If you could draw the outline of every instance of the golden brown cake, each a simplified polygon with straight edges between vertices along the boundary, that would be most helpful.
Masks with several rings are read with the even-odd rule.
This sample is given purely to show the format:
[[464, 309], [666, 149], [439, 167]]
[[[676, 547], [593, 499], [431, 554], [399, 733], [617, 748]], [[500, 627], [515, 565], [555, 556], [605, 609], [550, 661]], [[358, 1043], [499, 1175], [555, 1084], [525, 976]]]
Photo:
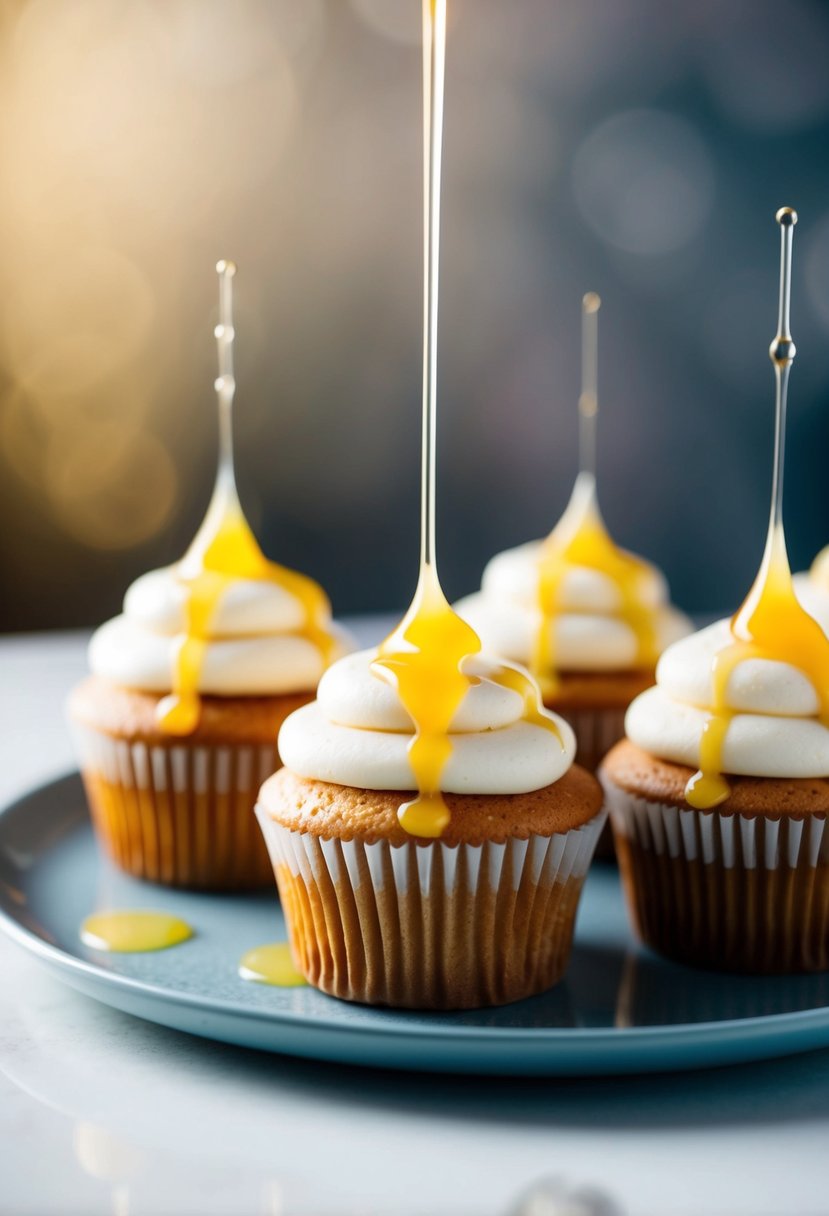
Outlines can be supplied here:
[[279, 766], [276, 738], [283, 720], [312, 697], [312, 693], [262, 697], [202, 697], [200, 723], [184, 743], [161, 730], [156, 716], [161, 697], [111, 685], [99, 677], [90, 676], [74, 689], [68, 709], [84, 759], [83, 775], [94, 826], [103, 849], [118, 866], [135, 876], [167, 885], [218, 890], [245, 889], [269, 884], [272, 868], [251, 812], [261, 780]]
[[685, 791], [694, 773], [693, 768], [660, 760], [626, 740], [613, 749], [601, 767], [615, 830], [617, 855], [629, 905], [637, 931], [645, 942], [672, 958], [710, 968], [762, 974], [820, 971], [829, 968], [829, 834], [824, 830], [829, 810], [829, 780], [820, 778], [760, 778], [729, 775], [729, 796], [711, 812], [688, 806]]

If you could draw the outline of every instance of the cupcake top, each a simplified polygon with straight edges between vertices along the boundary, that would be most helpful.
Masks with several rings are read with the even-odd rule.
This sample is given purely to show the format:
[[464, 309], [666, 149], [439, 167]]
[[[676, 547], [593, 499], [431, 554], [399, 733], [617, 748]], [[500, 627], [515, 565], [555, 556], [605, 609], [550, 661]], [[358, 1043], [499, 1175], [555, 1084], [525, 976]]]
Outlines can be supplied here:
[[657, 663], [656, 686], [639, 696], [628, 709], [625, 728], [631, 741], [658, 758], [700, 770], [685, 791], [688, 802], [704, 809], [719, 804], [729, 793], [719, 773], [768, 778], [820, 778], [829, 776], [829, 727], [827, 723], [827, 694], [829, 690], [829, 599], [810, 605], [816, 620], [798, 603], [788, 570], [782, 528], [774, 530], [756, 585], [740, 612], [732, 620], [721, 620], [670, 647]]
[[546, 692], [554, 692], [556, 672], [624, 672], [652, 668], [664, 647], [691, 631], [690, 620], [670, 605], [667, 581], [655, 566], [617, 547], [607, 531], [598, 506], [595, 478], [587, 472], [577, 478], [569, 506], [548, 539], [530, 542], [495, 556], [485, 568], [481, 591], [458, 602], [457, 610], [480, 634], [486, 645], [509, 659], [527, 664]]
[[809, 613], [817, 619], [821, 619], [829, 613], [829, 545], [817, 554], [809, 570], [794, 576], [794, 584], [800, 601]]
[[400, 822], [412, 835], [439, 836], [448, 823], [448, 814], [440, 794], [518, 794], [540, 789], [558, 780], [572, 766], [576, 740], [568, 724], [541, 706], [537, 687], [522, 670], [480, 653], [480, 641], [444, 600], [435, 576], [427, 567], [410, 612], [398, 630], [378, 649], [353, 654], [334, 664], [321, 679], [316, 701], [295, 712], [283, 723], [278, 746], [285, 767], [300, 777], [368, 790], [419, 791], [418, 798], [400, 808]]
[[93, 673], [119, 686], [157, 694], [171, 694], [158, 704], [159, 724], [173, 734], [191, 733], [199, 719], [199, 694], [222, 696], [273, 695], [313, 690], [329, 662], [348, 650], [348, 636], [332, 623], [329, 601], [314, 581], [265, 559], [242, 512], [230, 471], [222, 471], [207, 516], [185, 557], [178, 564], [143, 575], [127, 590], [122, 614], [97, 629], [90, 643], [89, 662]]

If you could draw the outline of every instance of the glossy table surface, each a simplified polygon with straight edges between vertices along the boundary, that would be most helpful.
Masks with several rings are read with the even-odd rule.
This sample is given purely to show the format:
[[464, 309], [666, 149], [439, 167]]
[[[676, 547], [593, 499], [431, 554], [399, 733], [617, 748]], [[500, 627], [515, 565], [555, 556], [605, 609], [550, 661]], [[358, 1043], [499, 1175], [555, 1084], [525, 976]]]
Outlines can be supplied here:
[[[179, 1214], [390, 1216], [587, 1216], [591, 1212], [629, 1216], [815, 1216], [829, 1212], [829, 1050], [763, 1064], [682, 1075], [583, 1081], [518, 1081], [385, 1073], [303, 1062], [203, 1041], [120, 1014], [64, 987], [9, 941], [0, 940], [0, 1211], [18, 1214]], [[0, 800], [4, 802], [74, 765], [61, 707], [67, 691], [84, 670], [84, 637], [66, 634], [0, 640]], [[580, 1201], [559, 1202], [564, 1192], [580, 1192]]]

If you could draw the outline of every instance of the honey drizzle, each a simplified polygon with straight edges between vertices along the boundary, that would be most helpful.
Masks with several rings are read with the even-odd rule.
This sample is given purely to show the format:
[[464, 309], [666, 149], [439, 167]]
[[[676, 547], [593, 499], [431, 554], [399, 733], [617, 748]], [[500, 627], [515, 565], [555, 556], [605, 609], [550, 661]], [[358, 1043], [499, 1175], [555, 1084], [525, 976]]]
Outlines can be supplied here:
[[289, 988], [305, 986], [307, 982], [304, 977], [296, 968], [289, 944], [284, 942], [269, 944], [253, 948], [245, 953], [239, 963], [238, 972], [241, 979], [272, 986]]
[[88, 946], [97, 950], [122, 953], [150, 952], [170, 948], [192, 938], [194, 930], [184, 920], [170, 914], [145, 910], [133, 911], [122, 910], [92, 914], [83, 921], [80, 930], [81, 940]]
[[[394, 686], [415, 730], [407, 751], [418, 791], [415, 798], [402, 804], [398, 813], [402, 828], [416, 837], [439, 838], [451, 816], [441, 790], [442, 776], [453, 749], [449, 733], [454, 718], [475, 679], [464, 672], [464, 664], [482, 649], [476, 632], [452, 610], [441, 587], [436, 564], [435, 519], [435, 459], [437, 391], [437, 337], [441, 164], [446, 33], [446, 0], [423, 0], [424, 160], [424, 327], [421, 487], [421, 545], [419, 582], [411, 605], [397, 629], [382, 643], [371, 669]], [[528, 720], [560, 736], [555, 723], [543, 714], [536, 687], [526, 674], [518, 669], [505, 664], [494, 669], [487, 677], [522, 696]]]
[[217, 265], [220, 289], [220, 320], [215, 329], [218, 351], [219, 376], [215, 382], [219, 411], [219, 463], [214, 491], [204, 521], [176, 573], [182, 591], [185, 626], [174, 656], [171, 694], [160, 701], [155, 712], [161, 728], [173, 735], [190, 735], [198, 725], [201, 709], [198, 687], [215, 615], [225, 593], [238, 580], [267, 581], [283, 589], [302, 603], [305, 619], [302, 635], [319, 649], [327, 666], [334, 641], [328, 626], [331, 605], [321, 588], [311, 579], [266, 559], [243, 513], [236, 486], [233, 459], [232, 410], [235, 388], [233, 357], [234, 340], [232, 282], [237, 269], [232, 262], [220, 261]]
[[787, 663], [802, 671], [812, 683], [820, 700], [819, 718], [829, 726], [829, 643], [822, 630], [800, 604], [795, 593], [786, 546], [782, 515], [786, 412], [789, 373], [796, 352], [790, 331], [791, 264], [793, 231], [798, 215], [790, 208], [781, 208], [775, 215], [781, 231], [779, 306], [777, 334], [769, 348], [775, 374], [775, 434], [772, 496], [768, 531], [761, 567], [746, 600], [731, 621], [732, 643], [714, 657], [712, 666], [713, 710], [704, 727], [700, 747], [700, 769], [688, 782], [685, 793], [689, 805], [701, 810], [713, 809], [729, 796], [729, 785], [722, 775], [723, 748], [734, 711], [728, 708], [726, 697], [730, 675], [740, 663], [756, 658]]
[[568, 505], [560, 521], [543, 544], [539, 561], [539, 584], [538, 601], [540, 620], [531, 657], [531, 669], [547, 697], [554, 695], [558, 687], [553, 631], [554, 619], [560, 607], [561, 588], [569, 569], [575, 566], [586, 567], [601, 572], [616, 585], [620, 597], [619, 614], [632, 630], [637, 640], [637, 666], [651, 667], [659, 656], [654, 611], [643, 603], [642, 585], [648, 574], [648, 564], [616, 546], [609, 535], [598, 505], [596, 478], [596, 436], [598, 412], [597, 372], [598, 368], [598, 317], [601, 301], [597, 293], [589, 292], [582, 299], [582, 389], [579, 399], [579, 440], [580, 470]]

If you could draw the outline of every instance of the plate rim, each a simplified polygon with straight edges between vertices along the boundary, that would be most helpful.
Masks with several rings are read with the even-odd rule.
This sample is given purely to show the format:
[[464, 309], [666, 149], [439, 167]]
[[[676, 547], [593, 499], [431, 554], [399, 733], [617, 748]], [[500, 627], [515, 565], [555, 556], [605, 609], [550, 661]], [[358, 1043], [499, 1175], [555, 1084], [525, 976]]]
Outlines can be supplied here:
[[[571, 1043], [587, 1048], [612, 1045], [616, 1051], [637, 1053], [650, 1043], [663, 1048], [673, 1043], [690, 1046], [712, 1041], [752, 1040], [771, 1030], [776, 1038], [785, 1040], [798, 1030], [829, 1029], [829, 1004], [809, 1009], [720, 1020], [631, 1027], [528, 1027], [520, 1028], [429, 1024], [428, 1020], [408, 1025], [394, 1025], [395, 1010], [382, 1008], [387, 1017], [374, 1026], [356, 1026], [325, 1016], [311, 1019], [283, 1010], [250, 1009], [227, 1000], [179, 991], [110, 971], [66, 951], [26, 927], [0, 903], [0, 928], [14, 943], [58, 973], [68, 973], [91, 982], [91, 986], [108, 987], [186, 1009], [239, 1019], [251, 1024], [268, 1024], [299, 1028], [306, 1032], [346, 1034], [355, 1038], [382, 1035], [386, 1040], [407, 1036], [432, 1041], [452, 1039], [467, 1042], [496, 1042], [506, 1047], [519, 1044], [537, 1049]], [[83, 782], [79, 771], [75, 768], [28, 789], [0, 808], [0, 840], [5, 821], [34, 798], [46, 795], [60, 785]], [[91, 825], [87, 807], [86, 816], [79, 816], [76, 826]], [[404, 1014], [413, 1013], [428, 1017], [428, 1011], [399, 1011]], [[332, 1001], [338, 999], [319, 993]]]

